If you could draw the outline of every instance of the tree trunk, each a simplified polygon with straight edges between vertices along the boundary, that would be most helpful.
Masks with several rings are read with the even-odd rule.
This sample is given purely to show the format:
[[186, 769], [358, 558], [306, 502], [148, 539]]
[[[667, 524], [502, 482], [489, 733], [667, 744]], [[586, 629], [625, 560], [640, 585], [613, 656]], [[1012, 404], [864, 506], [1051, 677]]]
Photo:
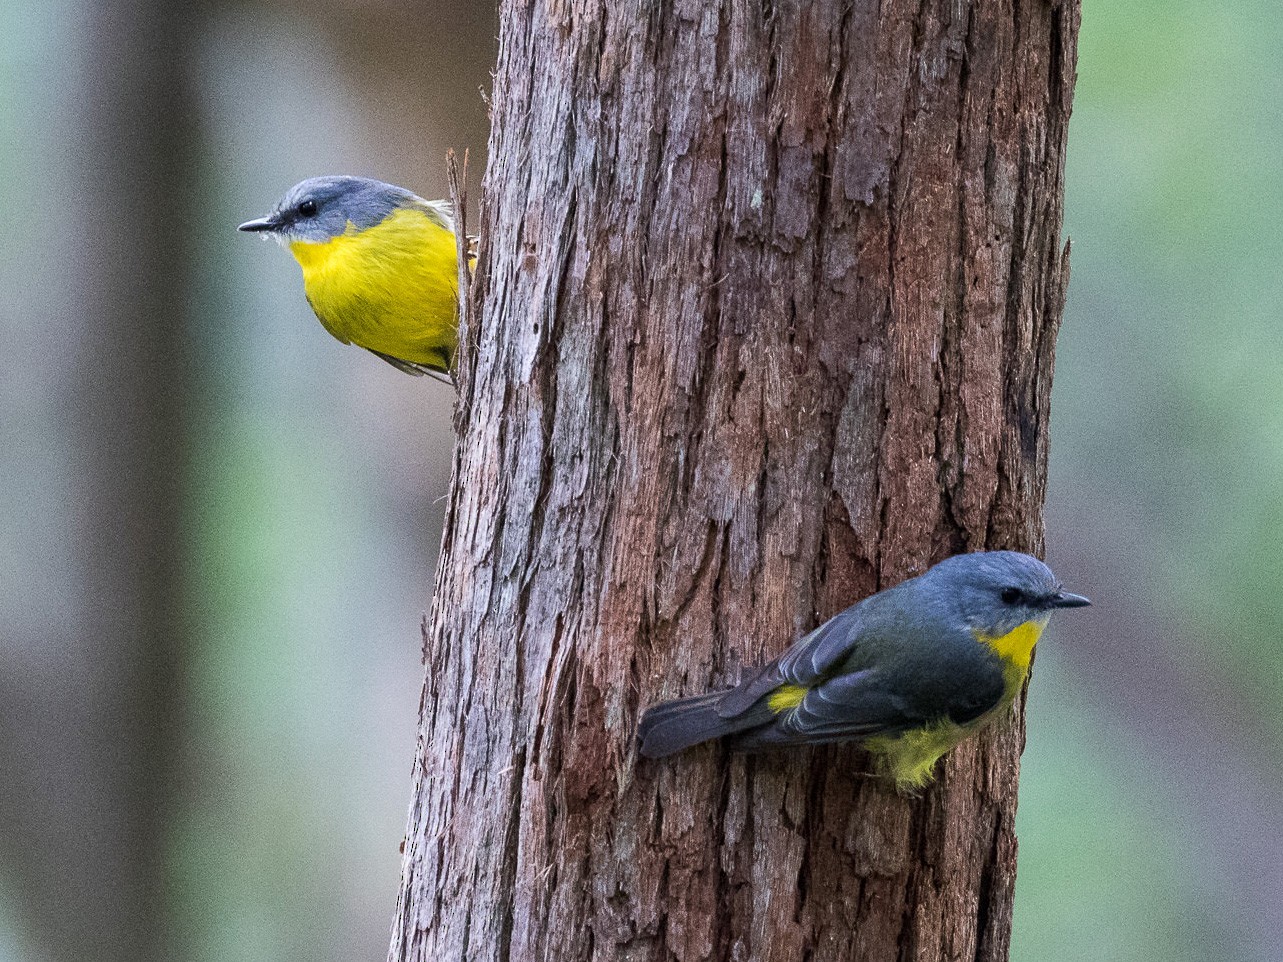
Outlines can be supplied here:
[[1079, 4], [799, 0], [660, 3], [503, 1], [474, 327], [463, 361], [457, 461], [430, 630], [415, 786], [392, 960], [997, 960], [1007, 958], [1013, 890], [1019, 721], [955, 751], [922, 797], [906, 798], [865, 775], [867, 758], [850, 746], [740, 758], [713, 745], [658, 763], [638, 759], [634, 735], [639, 709], [655, 701], [729, 684], [838, 610], [959, 550], [1041, 547], [1050, 383], [1068, 267], [1059, 245], [1063, 170]]

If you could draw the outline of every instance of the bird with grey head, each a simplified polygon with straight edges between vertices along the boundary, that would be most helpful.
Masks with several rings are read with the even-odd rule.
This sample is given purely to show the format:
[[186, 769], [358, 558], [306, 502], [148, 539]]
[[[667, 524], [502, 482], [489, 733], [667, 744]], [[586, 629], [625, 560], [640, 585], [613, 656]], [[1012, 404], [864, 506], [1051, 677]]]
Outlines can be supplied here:
[[1030, 555], [1008, 550], [963, 554], [943, 560], [923, 574], [869, 596], [820, 625], [766, 665], [748, 672], [736, 687], [663, 702], [646, 710], [638, 724], [642, 756], [663, 757], [712, 739], [727, 738], [730, 749], [740, 751], [844, 741], [858, 742], [871, 753], [878, 769], [907, 792], [930, 782], [936, 761], [960, 741], [1007, 711], [1027, 679], [1034, 648], [1054, 611], [1090, 605], [1085, 597], [1065, 591], [1047, 566]]
[[403, 188], [364, 177], [322, 176], [303, 181], [288, 190], [267, 216], [242, 223], [238, 229], [271, 237], [290, 250], [302, 269], [306, 298], [320, 322], [339, 341], [363, 347], [406, 373], [448, 376], [458, 341], [458, 259], [451, 207], [445, 201], [430, 202]]

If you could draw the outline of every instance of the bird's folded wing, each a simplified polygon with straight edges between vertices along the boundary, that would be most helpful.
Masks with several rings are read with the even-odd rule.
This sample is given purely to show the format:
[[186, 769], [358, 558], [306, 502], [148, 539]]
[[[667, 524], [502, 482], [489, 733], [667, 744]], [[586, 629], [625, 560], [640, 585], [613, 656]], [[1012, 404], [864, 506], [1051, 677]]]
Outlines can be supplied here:
[[862, 606], [855, 606], [835, 616], [800, 640], [779, 658], [780, 672], [791, 683], [810, 687], [829, 675], [848, 657], [868, 627]]
[[778, 659], [759, 669], [752, 675], [742, 680], [737, 687], [726, 692], [721, 698], [717, 706], [718, 716], [728, 719], [741, 715], [750, 709], [762, 698], [781, 686], [786, 681], [780, 673]]
[[717, 708], [723, 718], [733, 717], [746, 711], [761, 698], [785, 684], [809, 688], [831, 673], [850, 653], [860, 634], [860, 611], [858, 607], [840, 613], [802, 638], [777, 659], [758, 670], [725, 695]]
[[426, 375], [447, 384], [454, 384], [450, 374], [428, 365], [404, 360], [367, 347], [370, 352], [404, 373], [419, 376]]
[[881, 678], [875, 669], [835, 676], [810, 689], [797, 706], [779, 717], [775, 726], [783, 732], [809, 741], [872, 735], [882, 733], [897, 733], [921, 724], [926, 720]]

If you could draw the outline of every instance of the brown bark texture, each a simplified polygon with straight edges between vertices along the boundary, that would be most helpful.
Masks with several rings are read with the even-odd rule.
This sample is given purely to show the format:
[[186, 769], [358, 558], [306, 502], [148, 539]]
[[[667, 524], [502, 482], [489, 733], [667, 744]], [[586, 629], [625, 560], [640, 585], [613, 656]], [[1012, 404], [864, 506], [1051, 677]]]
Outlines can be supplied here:
[[1060, 242], [1063, 170], [1079, 14], [1077, 1], [731, 0], [645, 4], [595, 0], [502, 0], [490, 165], [484, 185], [475, 319], [462, 352], [458, 447], [437, 589], [425, 641], [427, 675], [403, 876], [391, 960], [1003, 960], [1008, 953], [1016, 853], [1013, 829], [1021, 720], [957, 749], [922, 796], [908, 799], [866, 775], [866, 756], [846, 746], [745, 757], [708, 745], [661, 763], [638, 759], [634, 735], [639, 709], [654, 701], [730, 684], [832, 613], [955, 552], [984, 548], [1040, 549], [1053, 353], [1068, 273]]

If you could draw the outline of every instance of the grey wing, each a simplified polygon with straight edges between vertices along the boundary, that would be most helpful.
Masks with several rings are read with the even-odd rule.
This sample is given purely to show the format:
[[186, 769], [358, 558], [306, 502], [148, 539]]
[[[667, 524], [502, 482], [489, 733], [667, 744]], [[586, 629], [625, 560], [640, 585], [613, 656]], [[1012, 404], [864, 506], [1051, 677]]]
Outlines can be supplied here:
[[897, 733], [924, 722], [924, 718], [899, 694], [888, 689], [876, 670], [871, 669], [837, 676], [812, 688], [797, 706], [777, 719], [776, 725], [781, 731], [808, 741], [841, 739], [885, 733]]
[[905, 678], [871, 669], [843, 672], [813, 685], [796, 707], [777, 716], [775, 727], [784, 741], [794, 740], [811, 742], [898, 733], [945, 718], [962, 725], [975, 720], [1000, 703], [1004, 692], [1004, 675], [996, 660], [978, 660], [973, 657], [949, 660], [942, 650], [933, 684], [914, 683], [906, 691]]
[[784, 653], [779, 662], [782, 675], [790, 683], [810, 687], [834, 671], [839, 664], [849, 656], [867, 629], [867, 619], [862, 605], [857, 605], [838, 614], [806, 636]]
[[373, 349], [367, 348], [370, 352], [404, 373], [419, 376], [426, 375], [444, 383], [453, 385], [453, 380], [448, 372], [444, 372], [430, 366], [407, 361], [394, 357]]
[[828, 674], [852, 651], [861, 633], [860, 604], [836, 615], [799, 640], [778, 658], [760, 669], [724, 696], [717, 709], [723, 718], [733, 717], [746, 711], [761, 698], [786, 683], [809, 688]]
[[922, 723], [924, 719], [899, 696], [887, 690], [874, 669], [837, 675], [812, 688], [798, 705], [776, 717], [773, 724], [744, 733], [735, 739], [734, 747], [739, 751], [788, 745], [811, 744], [858, 739], [884, 734], [895, 735]]

